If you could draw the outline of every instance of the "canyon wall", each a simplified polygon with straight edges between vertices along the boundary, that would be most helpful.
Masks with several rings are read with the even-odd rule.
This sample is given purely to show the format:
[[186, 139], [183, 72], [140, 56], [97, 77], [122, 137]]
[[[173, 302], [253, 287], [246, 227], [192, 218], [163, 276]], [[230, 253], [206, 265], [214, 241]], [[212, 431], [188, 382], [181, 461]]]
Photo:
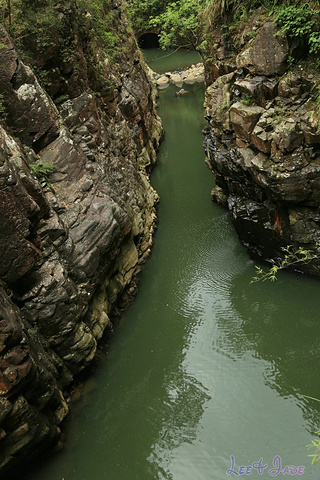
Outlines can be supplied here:
[[[284, 254], [282, 249], [291, 244], [293, 249], [315, 249], [320, 239], [320, 136], [318, 118], [318, 92], [320, 75], [309, 60], [303, 60], [306, 53], [306, 46], [303, 40], [291, 39], [281, 32], [273, 19], [265, 15], [260, 8], [233, 38], [217, 28], [213, 50], [214, 58], [206, 63], [206, 116], [208, 123], [205, 134], [205, 145], [208, 166], [216, 176], [216, 185], [212, 193], [214, 200], [228, 207], [240, 240], [254, 256], [263, 259], [282, 259]], [[318, 261], [312, 261], [298, 269], [319, 276]]]
[[[5, 472], [57, 442], [60, 434], [60, 425], [68, 411], [65, 390], [77, 374], [90, 364], [97, 351], [97, 344], [105, 331], [112, 328], [111, 317], [125, 306], [136, 290], [138, 271], [149, 254], [155, 225], [157, 196], [149, 181], [149, 173], [156, 160], [156, 153], [162, 134], [161, 123], [155, 109], [155, 92], [149, 81], [145, 65], [118, 1], [110, 1], [107, 14], [113, 18], [112, 32], [120, 32], [124, 40], [115, 60], [99, 41], [89, 46], [85, 32], [78, 32], [75, 13], [62, 2], [55, 7], [59, 22], [67, 28], [73, 43], [77, 64], [61, 58], [61, 48], [56, 41], [37, 52], [32, 35], [25, 50], [32, 59], [34, 69], [28, 66], [5, 29], [0, 27], [0, 246], [0, 471]], [[38, 80], [34, 71], [45, 71], [38, 66], [46, 68], [46, 89]]]

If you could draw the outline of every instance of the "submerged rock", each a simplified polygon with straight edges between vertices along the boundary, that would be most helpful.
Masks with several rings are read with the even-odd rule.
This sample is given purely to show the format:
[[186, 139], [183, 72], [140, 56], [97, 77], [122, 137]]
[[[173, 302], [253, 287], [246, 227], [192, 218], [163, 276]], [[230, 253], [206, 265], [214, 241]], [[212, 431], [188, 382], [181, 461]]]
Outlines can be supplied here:
[[188, 91], [182, 88], [183, 89], [181, 89], [175, 93], [175, 96], [184, 96], [189, 94], [192, 93]]

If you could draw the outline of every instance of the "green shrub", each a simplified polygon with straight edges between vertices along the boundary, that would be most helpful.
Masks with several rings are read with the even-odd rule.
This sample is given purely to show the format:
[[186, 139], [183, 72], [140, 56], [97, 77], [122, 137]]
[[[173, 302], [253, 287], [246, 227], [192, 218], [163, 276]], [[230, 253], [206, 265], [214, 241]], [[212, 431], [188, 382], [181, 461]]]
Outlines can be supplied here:
[[48, 163], [44, 163], [41, 161], [38, 162], [29, 164], [30, 169], [38, 179], [44, 179], [45, 183], [48, 185], [50, 185], [49, 177], [53, 172], [55, 170], [55, 166], [52, 164]]
[[[103, 50], [109, 59], [113, 60], [120, 55], [126, 42], [117, 31], [117, 24], [120, 13], [111, 0], [0, 0], [0, 6], [3, 23], [9, 31], [26, 62], [37, 69], [37, 74], [45, 88], [51, 84], [51, 70], [62, 64], [71, 65], [74, 71], [79, 70], [79, 46], [77, 33], [80, 32], [81, 47], [90, 63], [91, 56], [96, 58], [96, 48]], [[9, 15], [8, 4], [10, 4], [10, 17]]]
[[310, 53], [316, 54], [320, 52], [320, 15], [319, 10], [313, 9], [308, 2], [298, 5], [282, 5], [276, 9], [276, 20], [281, 26], [281, 30], [287, 33], [290, 37], [303, 38], [307, 38]]
[[[314, 449], [314, 453], [313, 454], [309, 454], [308, 457], [312, 457], [312, 465], [319, 461], [320, 459], [320, 440], [319, 439], [313, 440], [312, 439], [312, 443], [306, 446], [309, 450], [310, 448]], [[320, 431], [317, 431], [316, 434], [319, 434], [320, 432]]]
[[252, 96], [248, 93], [242, 93], [241, 96], [241, 102], [245, 104], [246, 105], [251, 105], [255, 104], [255, 103]]

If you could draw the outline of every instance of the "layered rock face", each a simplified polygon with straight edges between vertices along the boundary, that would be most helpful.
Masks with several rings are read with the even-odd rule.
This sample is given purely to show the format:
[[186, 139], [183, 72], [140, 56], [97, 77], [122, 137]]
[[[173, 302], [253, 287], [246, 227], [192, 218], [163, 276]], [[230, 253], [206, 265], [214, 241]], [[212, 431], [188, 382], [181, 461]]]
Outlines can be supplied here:
[[[83, 71], [77, 73], [77, 90], [70, 81], [69, 99], [58, 110], [45, 90], [40, 86], [34, 73], [22, 60], [5, 30], [0, 29], [0, 82], [2, 119], [0, 125], [0, 341], [0, 472], [6, 471], [55, 442], [60, 432], [60, 424], [68, 410], [64, 389], [80, 371], [86, 367], [95, 356], [98, 341], [111, 325], [110, 317], [116, 308], [123, 307], [136, 288], [136, 274], [149, 253], [156, 220], [155, 206], [159, 198], [149, 183], [149, 174], [162, 133], [160, 121], [155, 110], [154, 91], [148, 80], [143, 60], [119, 13], [115, 28], [124, 30], [128, 43], [119, 63], [112, 65], [101, 51], [96, 52], [97, 69], [89, 65], [81, 51]], [[55, 70], [54, 90], [59, 91], [59, 83], [66, 89], [66, 78], [72, 78], [70, 70], [65, 77]], [[49, 164], [55, 167], [50, 179], [40, 176]], [[91, 85], [100, 86], [98, 95], [93, 93]]]
[[[276, 25], [270, 20], [260, 19], [253, 27], [254, 36], [236, 58], [232, 58], [226, 47], [220, 55], [220, 59], [207, 68], [206, 76], [209, 84], [206, 95], [206, 110], [208, 123], [205, 138], [208, 165], [216, 177], [216, 186], [212, 193], [215, 200], [229, 208], [238, 234], [243, 244], [253, 253], [264, 259], [279, 258], [283, 255], [281, 248], [290, 245], [312, 249], [320, 239], [320, 218], [319, 214], [320, 198], [320, 138], [317, 114], [318, 103], [316, 98], [319, 84], [319, 74], [311, 69], [298, 65], [290, 72], [287, 68], [289, 58], [299, 57], [303, 51], [303, 44], [291, 44], [285, 36], [279, 35]], [[315, 263], [304, 266], [305, 271], [319, 276], [319, 266]]]

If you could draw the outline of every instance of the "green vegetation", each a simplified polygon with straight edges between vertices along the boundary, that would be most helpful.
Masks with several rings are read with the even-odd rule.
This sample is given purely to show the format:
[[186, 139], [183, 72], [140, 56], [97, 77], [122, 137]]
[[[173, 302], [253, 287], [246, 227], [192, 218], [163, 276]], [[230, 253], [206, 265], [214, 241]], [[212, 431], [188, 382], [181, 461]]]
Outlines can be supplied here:
[[78, 14], [78, 18], [81, 19], [80, 27], [82, 30], [83, 36], [87, 36], [88, 34], [92, 41], [100, 43], [107, 53], [109, 59], [115, 59], [121, 52], [121, 46], [124, 42], [124, 38], [120, 38], [119, 34], [114, 27], [116, 20], [119, 15], [118, 9], [112, 8], [112, 1], [108, 0], [73, 0], [73, 3], [75, 3]]
[[[165, 49], [169, 47], [180, 47], [193, 48], [203, 53], [207, 53], [208, 41], [214, 27], [219, 23], [225, 30], [225, 35], [229, 35], [231, 29], [240, 22], [246, 22], [251, 14], [260, 7], [264, 8], [266, 13], [273, 14], [283, 30], [290, 36], [307, 38], [310, 54], [317, 54], [320, 50], [320, 14], [316, 6], [320, 4], [320, 0], [298, 4], [292, 0], [136, 0], [127, 0], [125, 7], [137, 36], [150, 31], [159, 33], [161, 47]], [[84, 40], [83, 46], [89, 50], [98, 44], [104, 49], [109, 59], [114, 60], [121, 54], [124, 42], [114, 27], [119, 11], [110, 0], [42, 0], [0, 0], [3, 21], [13, 36], [20, 49], [26, 53], [31, 64], [35, 49], [38, 55], [59, 49], [59, 55], [63, 62], [79, 68], [77, 51], [79, 46], [75, 42], [75, 31], [81, 32]], [[43, 74], [45, 84], [47, 74]]]
[[0, 118], [1, 120], [5, 120], [7, 116], [6, 110], [3, 102], [4, 98], [4, 97], [1, 93], [0, 95]]
[[266, 8], [268, 11], [272, 11], [273, 8], [281, 2], [281, 0], [239, 0], [241, 1], [233, 0], [207, 0], [206, 5], [206, 14], [205, 16], [209, 21], [211, 25], [216, 22], [222, 20], [232, 19], [234, 22], [247, 20], [249, 14], [253, 12], [258, 8], [262, 6]]
[[[315, 453], [307, 456], [312, 457], [312, 465], [314, 464], [320, 460], [320, 439], [315, 439], [317, 440], [312, 440], [312, 443], [306, 446], [309, 450], [311, 448], [315, 449]], [[305, 395], [302, 395], [303, 397], [320, 402], [320, 400], [317, 398]], [[315, 432], [314, 433], [318, 435], [320, 434], [320, 430]]]
[[[115, 37], [110, 32], [114, 17], [117, 13], [113, 12], [112, 5], [110, 0], [64, 0], [60, 1], [54, 0], [42, 0], [41, 2], [37, 0], [0, 0], [0, 7], [2, 11], [2, 16], [3, 22], [8, 28], [18, 42], [25, 42], [25, 36], [30, 37], [33, 32], [37, 34], [34, 40], [40, 50], [50, 46], [56, 45], [57, 40], [61, 41], [62, 53], [66, 55], [71, 52], [69, 44], [70, 29], [68, 23], [71, 19], [73, 26], [80, 28], [86, 28], [86, 35], [92, 36], [93, 31], [99, 37], [106, 47], [114, 47], [117, 42]], [[67, 38], [61, 38], [62, 33], [68, 33]], [[37, 11], [35, 16], [35, 7]]]
[[[307, 455], [310, 457], [312, 457], [312, 465], [319, 461], [320, 459], [320, 440], [318, 439], [314, 440], [312, 440], [312, 443], [308, 445], [307, 446], [308, 449], [312, 448], [315, 449], [315, 453]], [[319, 434], [320, 432], [320, 431], [317, 431], [316, 434]]]
[[148, 31], [156, 31], [159, 35], [160, 46], [164, 49], [171, 47], [181, 47], [199, 49], [202, 42], [202, 33], [200, 15], [208, 0], [179, 0], [175, 1], [165, 0], [144, 0], [141, 2], [137, 0], [128, 0], [127, 11], [137, 36]]
[[130, 20], [137, 36], [138, 36], [146, 31], [150, 30], [151, 26], [149, 21], [151, 17], [155, 17], [164, 12], [165, 9], [168, 4], [168, 0], [127, 0], [127, 13]]
[[269, 270], [265, 271], [261, 267], [257, 266], [255, 267], [257, 271], [255, 276], [252, 279], [250, 283], [254, 283], [260, 281], [267, 281], [265, 280], [275, 281], [277, 278], [277, 274], [279, 270], [282, 270], [290, 267], [294, 267], [298, 265], [304, 265], [314, 260], [320, 260], [320, 242], [317, 242], [314, 250], [309, 250], [302, 247], [296, 249], [291, 245], [286, 246], [281, 248], [284, 253], [284, 258], [277, 262], [273, 259], [271, 260], [272, 266]]
[[47, 185], [50, 185], [49, 176], [54, 172], [55, 168], [54, 164], [44, 163], [41, 161], [38, 162], [29, 164], [30, 169], [38, 179], [43, 179]]
[[242, 93], [241, 96], [241, 102], [248, 106], [251, 105], [255, 104], [255, 103], [252, 96], [248, 93]]
[[155, 0], [128, 0], [127, 5], [128, 14], [136, 34], [138, 36], [149, 31], [155, 31], [159, 34], [160, 46], [165, 49], [169, 47], [180, 47], [193, 48], [204, 53], [207, 42], [205, 36], [214, 25], [218, 22], [224, 22], [229, 18], [235, 21], [246, 20], [249, 13], [255, 11], [258, 7], [263, 5], [270, 10], [279, 2], [276, 0], [244, 0], [240, 1], [232, 0], [163, 0], [159, 1]]
[[[282, 5], [275, 10], [276, 14], [276, 20], [281, 26], [282, 31], [286, 32], [290, 37], [303, 38], [308, 41], [309, 51], [311, 53], [316, 54], [320, 52], [320, 13], [319, 9], [313, 8], [312, 9], [311, 2], [307, 2], [299, 5], [294, 4], [290, 5]], [[320, 2], [312, 2], [315, 4]]]
[[[84, 67], [83, 54], [88, 64], [97, 65], [97, 49], [104, 54], [110, 63], [117, 61], [126, 44], [125, 40], [118, 31], [117, 24], [120, 13], [111, 0], [0, 0], [0, 6], [2, 22], [9, 31], [26, 62], [34, 68], [41, 83], [46, 88], [57, 82], [58, 75], [66, 75], [68, 79], [72, 73], [75, 77]], [[61, 91], [58, 95], [64, 95], [69, 92]]]
[[314, 101], [314, 109], [309, 111], [310, 118], [313, 122], [314, 119], [316, 121], [318, 125], [317, 132], [318, 134], [320, 131], [320, 86], [318, 85], [313, 87], [310, 93], [310, 97], [308, 98], [307, 103]]
[[[316, 108], [316, 112], [315, 112], [317, 116], [318, 120], [318, 126], [319, 124], [320, 118], [320, 87], [319, 84], [316, 88], [315, 86], [315, 92]], [[320, 127], [319, 125], [318, 127], [318, 132]]]
[[[320, 50], [320, 10], [316, 7], [320, 5], [320, 0], [315, 0], [311, 2], [297, 2], [293, 0], [180, 0], [174, 1], [170, 0], [128, 0], [127, 10], [137, 36], [149, 31], [158, 32], [161, 48], [179, 47], [195, 48], [204, 54], [214, 29], [218, 24], [224, 29], [224, 33], [227, 37], [239, 22], [246, 22], [251, 14], [255, 12], [259, 7], [263, 7], [266, 14], [273, 15], [281, 27], [289, 36], [306, 39], [310, 54], [317, 54]], [[251, 31], [249, 35], [253, 36], [257, 33]], [[290, 65], [293, 65], [293, 58]], [[209, 56], [211, 52], [206, 52]]]
[[175, 47], [191, 47], [195, 49], [200, 49], [202, 33], [198, 20], [201, 7], [206, 2], [195, 0], [181, 0], [178, 2], [169, 3], [164, 12], [154, 17], [150, 17], [150, 26], [155, 27], [160, 31], [160, 44], [162, 48]]

